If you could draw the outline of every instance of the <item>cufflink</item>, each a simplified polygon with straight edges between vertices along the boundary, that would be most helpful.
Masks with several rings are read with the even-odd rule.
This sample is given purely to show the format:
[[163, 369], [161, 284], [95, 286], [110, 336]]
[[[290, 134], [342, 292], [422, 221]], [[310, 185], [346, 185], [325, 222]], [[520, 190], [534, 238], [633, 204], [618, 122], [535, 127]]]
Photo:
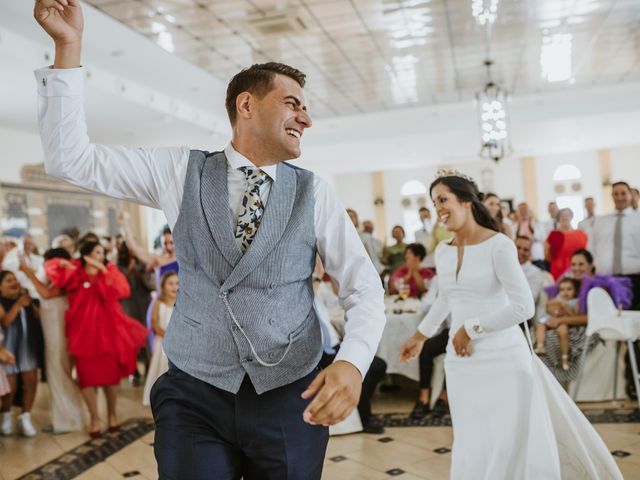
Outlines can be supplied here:
[[475, 325], [472, 327], [473, 331], [477, 334], [481, 334], [484, 333], [484, 329], [479, 325]]

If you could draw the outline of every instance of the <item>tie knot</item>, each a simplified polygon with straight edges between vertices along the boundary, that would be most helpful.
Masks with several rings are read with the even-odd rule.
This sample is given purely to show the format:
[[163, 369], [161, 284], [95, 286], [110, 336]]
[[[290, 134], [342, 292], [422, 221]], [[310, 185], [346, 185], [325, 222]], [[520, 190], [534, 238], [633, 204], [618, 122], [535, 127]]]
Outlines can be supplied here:
[[266, 173], [260, 169], [255, 167], [247, 167], [245, 166], [238, 169], [243, 172], [248, 183], [253, 186], [259, 186], [263, 184], [267, 177]]

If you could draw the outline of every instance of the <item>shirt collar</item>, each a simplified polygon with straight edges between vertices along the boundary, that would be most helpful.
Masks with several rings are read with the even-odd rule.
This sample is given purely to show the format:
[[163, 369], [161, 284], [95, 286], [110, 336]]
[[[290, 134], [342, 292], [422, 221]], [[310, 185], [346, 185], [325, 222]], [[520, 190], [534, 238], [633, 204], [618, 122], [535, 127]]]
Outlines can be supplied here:
[[[236, 150], [230, 142], [225, 149], [224, 152], [228, 162], [232, 169], [236, 170], [242, 167], [250, 167], [254, 168], [257, 166]], [[275, 182], [276, 180], [277, 165], [271, 165], [267, 166], [259, 167], [262, 171], [264, 171], [271, 180]]]

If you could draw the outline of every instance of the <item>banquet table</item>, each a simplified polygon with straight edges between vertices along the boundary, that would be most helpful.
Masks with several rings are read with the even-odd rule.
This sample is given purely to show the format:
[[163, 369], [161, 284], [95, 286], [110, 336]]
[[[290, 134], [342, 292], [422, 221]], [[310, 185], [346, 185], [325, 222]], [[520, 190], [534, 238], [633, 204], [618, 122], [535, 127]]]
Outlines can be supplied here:
[[[390, 295], [385, 298], [385, 315], [387, 320], [376, 355], [386, 361], [388, 374], [399, 374], [416, 381], [419, 381], [419, 371], [418, 360], [404, 363], [399, 360], [400, 347], [410, 336], [414, 334], [418, 325], [424, 316], [423, 308], [419, 299], [411, 298], [404, 300], [399, 299], [397, 295]], [[331, 311], [331, 321], [341, 334], [343, 334], [345, 325], [344, 314], [341, 308], [336, 308]]]

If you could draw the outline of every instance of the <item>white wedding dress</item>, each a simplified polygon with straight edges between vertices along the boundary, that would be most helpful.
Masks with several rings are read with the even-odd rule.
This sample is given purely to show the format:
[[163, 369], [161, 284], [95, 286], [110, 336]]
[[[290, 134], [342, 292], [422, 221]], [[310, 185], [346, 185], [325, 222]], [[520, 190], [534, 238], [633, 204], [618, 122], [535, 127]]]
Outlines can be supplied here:
[[450, 312], [452, 317], [451, 340], [463, 324], [472, 338], [470, 344], [471, 356], [457, 357], [450, 340], [445, 363], [446, 378], [454, 436], [451, 472], [451, 480], [603, 480], [623, 478], [608, 449], [595, 430], [544, 365], [532, 352], [522, 331], [518, 324], [533, 316], [534, 308], [532, 295], [521, 267], [513, 241], [500, 233], [481, 243], [465, 247], [459, 270], [457, 247], [441, 242], [436, 251], [436, 265], [440, 290], [438, 297], [418, 329], [425, 335], [431, 338]]

